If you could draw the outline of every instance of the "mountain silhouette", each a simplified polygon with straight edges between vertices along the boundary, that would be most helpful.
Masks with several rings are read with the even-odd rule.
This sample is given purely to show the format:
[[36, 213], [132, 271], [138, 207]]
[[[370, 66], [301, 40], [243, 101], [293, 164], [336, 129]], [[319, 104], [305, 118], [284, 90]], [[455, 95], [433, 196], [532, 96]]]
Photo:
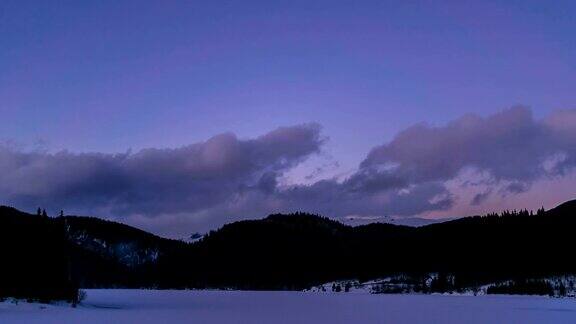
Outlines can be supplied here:
[[0, 271], [0, 290], [4, 296], [43, 299], [74, 299], [77, 288], [112, 287], [272, 289], [303, 289], [334, 280], [351, 279], [365, 280], [402, 275], [417, 282], [425, 280], [434, 272], [437, 278], [450, 278], [442, 284], [418, 286], [424, 291], [455, 290], [508, 280], [523, 282], [530, 279], [576, 274], [576, 261], [571, 257], [573, 234], [576, 229], [576, 199], [560, 205], [548, 211], [540, 210], [535, 214], [524, 210], [469, 217], [417, 227], [380, 223], [350, 226], [328, 218], [305, 213], [271, 215], [263, 219], [233, 222], [208, 233], [193, 243], [163, 238], [127, 225], [93, 217], [65, 216], [53, 218], [29, 214], [9, 207], [0, 207], [0, 252], [3, 256], [3, 266]]

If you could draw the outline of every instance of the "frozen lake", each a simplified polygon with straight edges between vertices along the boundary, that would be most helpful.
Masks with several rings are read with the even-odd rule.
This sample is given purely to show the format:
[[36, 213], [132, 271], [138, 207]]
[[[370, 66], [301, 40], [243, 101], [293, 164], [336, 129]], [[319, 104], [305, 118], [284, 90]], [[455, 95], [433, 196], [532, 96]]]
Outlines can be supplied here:
[[217, 323], [416, 323], [523, 323], [576, 323], [576, 300], [520, 296], [476, 296], [406, 295], [378, 295], [346, 293], [333, 294], [290, 292], [186, 291], [115, 290], [87, 290], [88, 297], [80, 307], [74, 309], [68, 306], [0, 302], [0, 323]]

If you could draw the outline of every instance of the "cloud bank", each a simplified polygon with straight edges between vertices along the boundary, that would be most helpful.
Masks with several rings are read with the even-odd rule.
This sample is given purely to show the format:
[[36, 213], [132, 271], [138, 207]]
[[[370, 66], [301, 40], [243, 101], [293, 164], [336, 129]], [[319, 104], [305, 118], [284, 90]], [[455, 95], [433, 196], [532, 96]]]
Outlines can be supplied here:
[[465, 168], [475, 168], [489, 173], [495, 181], [510, 181], [517, 185], [509, 187], [510, 191], [521, 191], [524, 185], [528, 185], [538, 177], [560, 175], [575, 165], [576, 151], [576, 111], [559, 111], [540, 121], [534, 119], [529, 109], [522, 107], [516, 107], [483, 119], [474, 115], [468, 115], [451, 122], [443, 127], [432, 127], [425, 124], [416, 125], [398, 134], [390, 143], [374, 148], [362, 163], [362, 168], [371, 168], [390, 163], [398, 166], [392, 171], [396, 175], [401, 175], [406, 182], [415, 183], [426, 181], [444, 181], [454, 178]]
[[279, 128], [254, 139], [240, 139], [230, 133], [217, 135], [205, 141], [173, 149], [148, 149], [120, 154], [25, 151], [5, 146], [0, 147], [0, 202], [31, 210], [41, 205], [53, 210], [65, 209], [70, 212], [99, 215], [124, 220], [163, 234], [190, 233], [194, 228], [209, 229], [231, 220], [264, 216], [269, 213], [301, 210], [320, 213], [332, 217], [351, 217], [410, 216], [437, 211], [449, 211], [460, 198], [460, 189], [466, 187], [477, 191], [467, 203], [471, 206], [482, 205], [494, 195], [515, 195], [528, 191], [536, 181], [562, 178], [571, 173], [576, 165], [576, 110], [557, 111], [543, 119], [535, 119], [529, 108], [515, 107], [485, 118], [469, 114], [441, 126], [418, 124], [400, 132], [389, 142], [375, 147], [370, 151], [354, 173], [343, 179], [323, 179], [308, 185], [283, 185], [280, 180], [285, 173], [312, 156], [321, 152], [326, 140], [318, 123]]

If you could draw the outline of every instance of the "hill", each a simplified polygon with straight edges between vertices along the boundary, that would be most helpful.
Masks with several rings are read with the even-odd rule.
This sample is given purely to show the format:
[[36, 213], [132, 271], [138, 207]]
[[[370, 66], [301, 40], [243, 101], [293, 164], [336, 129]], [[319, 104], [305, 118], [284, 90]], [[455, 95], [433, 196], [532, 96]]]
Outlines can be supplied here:
[[54, 218], [32, 215], [7, 207], [0, 207], [0, 253], [5, 256], [0, 281], [0, 287], [10, 295], [32, 296], [42, 286], [48, 291], [59, 290], [53, 287], [100, 287], [203, 288], [268, 289], [302, 289], [334, 280], [351, 279], [365, 280], [390, 276], [406, 277], [415, 291], [448, 291], [508, 280], [523, 282], [530, 279], [576, 274], [576, 262], [571, 258], [572, 234], [576, 229], [576, 201], [569, 201], [547, 212], [540, 210], [537, 214], [521, 211], [470, 217], [418, 227], [377, 223], [352, 227], [324, 217], [302, 213], [286, 215], [271, 215], [264, 219], [234, 222], [209, 233], [194, 244], [162, 238], [130, 226], [93, 217], [70, 216]]
[[156, 277], [157, 259], [178, 249], [186, 248], [186, 243], [162, 238], [130, 226], [93, 217], [70, 216], [53, 218], [25, 213], [10, 207], [0, 207], [0, 253], [3, 265], [0, 269], [0, 297], [19, 297], [43, 300], [60, 299], [73, 301], [76, 297], [78, 287], [88, 288], [107, 287], [153, 287], [160, 279]]
[[302, 214], [290, 215], [274, 215], [262, 220], [246, 221], [229, 224], [208, 235], [201, 241], [191, 247], [190, 258], [199, 262], [186, 271], [192, 281], [186, 283], [200, 287], [229, 287], [245, 289], [299, 289], [320, 283], [342, 278], [368, 279], [394, 275], [409, 275], [417, 280], [426, 280], [432, 273], [441, 274], [453, 289], [475, 286], [497, 281], [526, 279], [576, 273], [576, 262], [570, 257], [572, 245], [572, 234], [576, 229], [576, 205], [573, 200], [547, 212], [540, 211], [536, 216], [526, 211], [505, 212], [499, 215], [475, 216], [419, 227], [412, 227], [378, 223], [355, 227], [351, 227], [318, 216]]

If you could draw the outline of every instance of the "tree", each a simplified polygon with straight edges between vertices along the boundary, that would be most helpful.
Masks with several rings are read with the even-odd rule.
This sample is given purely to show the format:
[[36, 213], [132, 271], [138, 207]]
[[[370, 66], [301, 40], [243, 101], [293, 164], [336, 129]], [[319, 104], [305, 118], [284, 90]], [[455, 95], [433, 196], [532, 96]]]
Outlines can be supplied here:
[[332, 291], [335, 292], [341, 292], [342, 288], [341, 288], [340, 284], [337, 284], [333, 283], [332, 286]]
[[40, 206], [37, 210], [37, 216], [41, 216], [41, 211], [42, 213]]
[[566, 288], [565, 286], [561, 281], [560, 284], [558, 288], [559, 288], [558, 291], [559, 296], [566, 296]]
[[431, 286], [430, 288], [432, 292], [438, 292], [443, 293], [449, 290], [452, 286], [451, 282], [451, 278], [449, 278], [448, 274], [443, 272], [439, 272], [437, 276], [431, 281]]
[[45, 209], [43, 209], [42, 212], [42, 217], [48, 217], [47, 213]]
[[64, 213], [62, 209], [60, 212], [60, 216], [59, 214], [60, 217], [64, 217]]
[[353, 285], [349, 282], [346, 282], [344, 289], [345, 292], [349, 292], [352, 286]]

